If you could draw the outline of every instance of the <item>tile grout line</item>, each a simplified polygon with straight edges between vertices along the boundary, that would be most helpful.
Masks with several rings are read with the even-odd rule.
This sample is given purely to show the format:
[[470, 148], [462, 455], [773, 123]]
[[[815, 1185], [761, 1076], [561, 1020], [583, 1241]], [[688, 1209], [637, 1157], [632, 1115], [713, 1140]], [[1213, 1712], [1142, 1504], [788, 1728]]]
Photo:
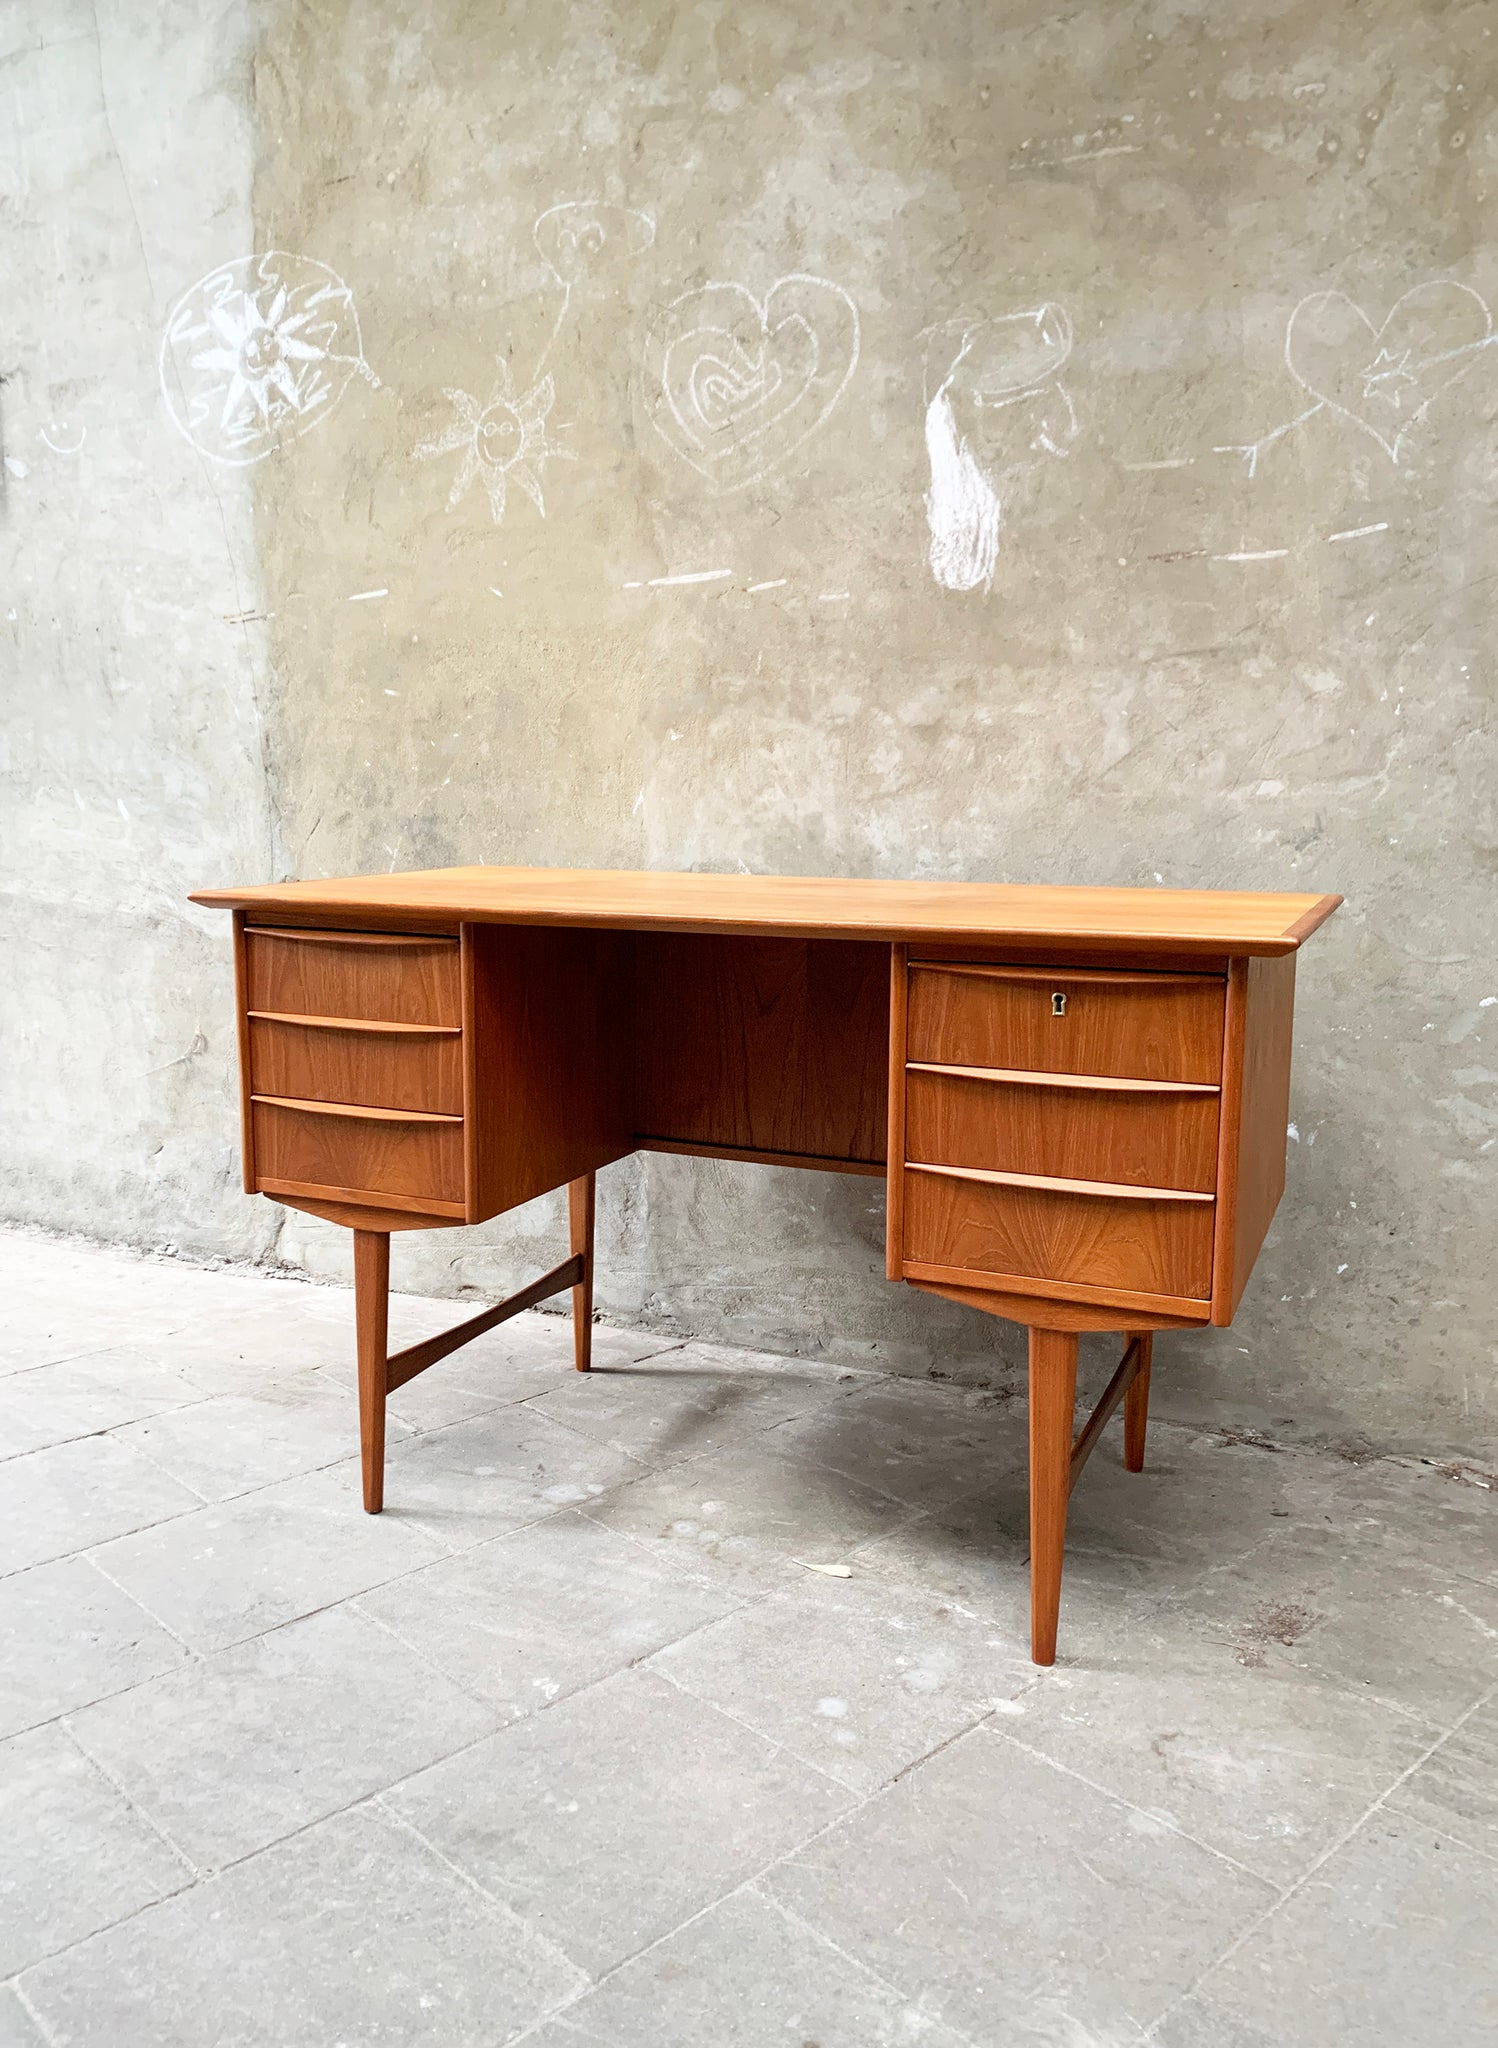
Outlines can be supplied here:
[[15, 1997], [48, 2048], [62, 2048], [61, 2039], [46, 2022], [30, 1998], [22, 1984], [19, 1973], [7, 1981]]
[[175, 1892], [190, 1888], [198, 1882], [205, 1872], [175, 1840], [167, 1829], [136, 1798], [121, 1780], [116, 1772], [91, 1752], [71, 1724], [70, 1715], [63, 1715], [57, 1724], [87, 1764], [112, 1787], [127, 1809], [154, 1834], [189, 1871], [188, 1884], [162, 1896], [174, 1896]]
[[923, 2021], [930, 2017], [943, 2027], [960, 2048], [980, 2048], [978, 2044], [941, 2014], [927, 2015], [902, 1986], [892, 1981], [863, 1958], [850, 1954], [823, 1929], [804, 1917], [780, 1898], [756, 1891], [752, 1895], [768, 1909], [777, 1913], [862, 1974], [908, 2005], [914, 2003]]
[[1290, 1886], [1250, 1921], [1227, 1947], [1209, 1962], [1187, 1988], [1171, 2000], [1146, 2030], [1146, 2040], [1154, 2040], [1163, 2022], [1199, 1990], [1211, 1975], [1228, 1963], [1269, 1920], [1305, 1888], [1325, 1865], [1344, 1848], [1405, 1782], [1417, 1772], [1489, 1701], [1498, 1695], [1498, 1684], [1493, 1684], [1476, 1700], [1416, 1759], [1400, 1772], [1363, 1814], [1323, 1851]]

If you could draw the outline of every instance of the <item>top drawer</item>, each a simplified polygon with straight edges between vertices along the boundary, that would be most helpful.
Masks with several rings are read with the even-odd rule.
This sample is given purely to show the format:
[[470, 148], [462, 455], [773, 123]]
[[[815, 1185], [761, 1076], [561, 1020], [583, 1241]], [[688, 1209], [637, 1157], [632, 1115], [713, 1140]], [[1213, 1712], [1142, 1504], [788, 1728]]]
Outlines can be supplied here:
[[339, 1019], [460, 1027], [462, 1019], [458, 940], [445, 936], [301, 931], [248, 927], [245, 932], [248, 1010], [282, 1016]]
[[1031, 969], [1027, 967], [927, 965], [913, 962], [909, 971], [908, 1059], [961, 1066], [1217, 1084], [1221, 1075], [1226, 983], [1219, 978], [1199, 975]]

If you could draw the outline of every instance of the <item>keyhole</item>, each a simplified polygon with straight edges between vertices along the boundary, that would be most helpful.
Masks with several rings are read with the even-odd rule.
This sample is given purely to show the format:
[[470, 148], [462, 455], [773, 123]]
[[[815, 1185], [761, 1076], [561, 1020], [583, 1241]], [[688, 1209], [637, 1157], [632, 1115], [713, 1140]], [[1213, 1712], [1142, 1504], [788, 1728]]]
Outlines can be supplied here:
[[1055, 1017], [1062, 1017], [1066, 1014], [1067, 1000], [1066, 994], [1061, 992], [1054, 992], [1051, 997], [1051, 1014]]

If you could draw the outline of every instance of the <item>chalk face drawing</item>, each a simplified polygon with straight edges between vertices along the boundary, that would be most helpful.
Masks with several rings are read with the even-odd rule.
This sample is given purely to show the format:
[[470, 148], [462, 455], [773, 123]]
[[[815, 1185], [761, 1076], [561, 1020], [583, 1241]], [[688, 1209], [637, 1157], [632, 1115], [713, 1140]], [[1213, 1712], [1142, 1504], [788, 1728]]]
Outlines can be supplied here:
[[534, 223], [533, 236], [539, 253], [561, 283], [568, 287], [588, 281], [607, 257], [633, 258], [645, 252], [655, 240], [654, 223], [647, 214], [598, 200], [564, 201], [542, 213]]
[[931, 476], [926, 501], [929, 534], [928, 561], [937, 584], [952, 591], [990, 589], [999, 550], [1005, 484], [1040, 462], [1065, 458], [1078, 431], [1076, 413], [1060, 375], [1072, 351], [1072, 325], [1063, 307], [1049, 302], [1026, 312], [989, 319], [947, 322], [933, 333], [927, 350], [925, 434]]
[[813, 275], [794, 274], [781, 278], [761, 302], [741, 284], [713, 283], [679, 297], [663, 309], [647, 336], [643, 367], [643, 399], [654, 425], [672, 449], [719, 493], [740, 491], [781, 468], [828, 420], [852, 377], [858, 361], [860, 336], [857, 307], [842, 287]]
[[501, 356], [496, 380], [486, 401], [457, 388], [444, 391], [455, 416], [443, 433], [418, 445], [414, 453], [422, 460], [462, 451], [447, 503], [454, 508], [477, 481], [483, 485], [495, 524], [503, 521], [511, 483], [523, 490], [544, 518], [545, 508], [539, 464], [549, 458], [571, 458], [573, 451], [547, 439], [546, 424], [555, 400], [553, 379], [545, 375], [517, 396], [509, 365]]
[[179, 299], [168, 317], [159, 358], [160, 383], [170, 416], [180, 432], [211, 460], [241, 466], [253, 463], [328, 419], [354, 373], [377, 383], [364, 361], [359, 324], [351, 291], [328, 266], [309, 258], [273, 250], [235, 260], [209, 273]]
[[1296, 306], [1286, 329], [1285, 360], [1290, 372], [1313, 398], [1366, 430], [1396, 462], [1403, 438], [1425, 415], [1434, 401], [1473, 365], [1476, 351], [1490, 341], [1493, 331], [1488, 306], [1474, 290], [1448, 279], [1420, 285], [1401, 296], [1378, 329], [1355, 302], [1336, 291], [1313, 294]]

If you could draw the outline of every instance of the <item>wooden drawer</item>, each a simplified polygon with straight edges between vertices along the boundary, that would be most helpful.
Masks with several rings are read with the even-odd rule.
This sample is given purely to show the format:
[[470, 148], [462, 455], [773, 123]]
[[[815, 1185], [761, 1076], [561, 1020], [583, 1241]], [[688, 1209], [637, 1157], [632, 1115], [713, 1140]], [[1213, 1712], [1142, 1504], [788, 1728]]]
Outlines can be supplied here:
[[459, 1216], [464, 1213], [463, 1128], [462, 1120], [367, 1108], [328, 1109], [287, 1101], [255, 1100], [251, 1104], [256, 1182], [266, 1192], [303, 1192]]
[[1105, 1196], [1044, 1187], [1006, 1185], [910, 1167], [905, 1173], [904, 1248], [907, 1261], [1023, 1281], [1065, 1282], [1105, 1290], [1206, 1301], [1211, 1293], [1214, 1202], [1197, 1198], [1155, 1199], [1129, 1195]]
[[438, 1029], [422, 1026], [316, 1026], [252, 1014], [249, 1024], [250, 1086], [255, 1095], [461, 1115], [463, 1108], [462, 1037], [456, 1028]]
[[1192, 975], [913, 964], [909, 972], [907, 1049], [910, 1060], [967, 1066], [1117, 1077], [1218, 1083], [1221, 1073], [1226, 983], [1215, 977]]
[[247, 1004], [249, 1011], [294, 1018], [347, 1019], [458, 1027], [462, 1020], [459, 944], [455, 938], [391, 934], [300, 932], [250, 927], [245, 932]]
[[911, 1161], [1160, 1188], [1213, 1192], [1216, 1180], [1219, 1098], [1214, 1089], [1188, 1092], [1182, 1085], [1102, 1084], [989, 1079], [969, 1074], [923, 1072], [912, 1067], [907, 1073], [906, 1154]]

